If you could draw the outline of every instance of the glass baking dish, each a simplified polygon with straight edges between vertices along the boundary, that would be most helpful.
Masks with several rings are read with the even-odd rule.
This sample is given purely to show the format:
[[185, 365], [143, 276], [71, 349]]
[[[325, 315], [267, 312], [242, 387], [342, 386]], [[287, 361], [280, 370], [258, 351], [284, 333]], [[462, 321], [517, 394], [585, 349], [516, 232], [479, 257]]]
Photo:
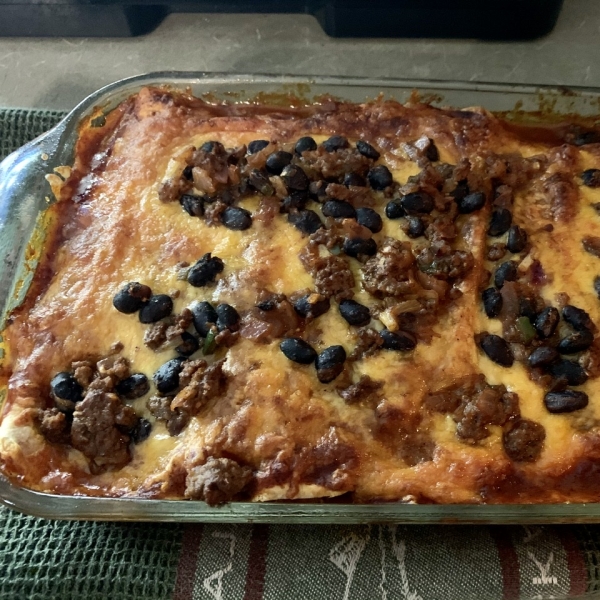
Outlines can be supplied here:
[[[10, 155], [0, 165], [0, 282], [0, 330], [9, 312], [22, 301], [35, 261], [29, 250], [29, 240], [41, 233], [39, 217], [50, 202], [51, 190], [45, 177], [58, 167], [72, 164], [79, 124], [91, 115], [98, 119], [145, 85], [166, 85], [178, 88], [189, 88], [194, 95], [204, 97], [213, 102], [249, 102], [257, 98], [262, 102], [292, 105], [304, 104], [324, 95], [358, 103], [382, 95], [405, 103], [417, 89], [420, 98], [438, 106], [481, 106], [519, 121], [577, 120], [590, 124], [600, 120], [600, 89], [586, 88], [572, 89], [475, 83], [349, 78], [163, 72], [137, 76], [108, 85], [89, 96], [76, 107], [53, 129]], [[146, 521], [258, 522], [281, 523], [553, 523], [600, 522], [600, 504], [508, 505], [423, 505], [400, 503], [354, 505], [335, 502], [314, 502], [232, 503], [218, 508], [210, 507], [203, 502], [60, 496], [41, 493], [22, 488], [0, 476], [0, 503], [22, 512], [47, 518]]]

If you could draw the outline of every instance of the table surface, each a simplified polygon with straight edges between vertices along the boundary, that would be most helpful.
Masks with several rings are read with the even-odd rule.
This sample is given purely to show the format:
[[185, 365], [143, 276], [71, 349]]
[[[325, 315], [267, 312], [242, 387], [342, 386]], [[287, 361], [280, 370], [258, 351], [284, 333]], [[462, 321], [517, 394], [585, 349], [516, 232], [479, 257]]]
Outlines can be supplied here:
[[0, 39], [0, 106], [57, 109], [68, 109], [97, 88], [118, 79], [144, 72], [162, 70], [203, 70], [229, 72], [252, 72], [321, 75], [344, 75], [546, 84], [600, 86], [600, 3], [596, 0], [566, 0], [554, 32], [547, 37], [530, 42], [515, 43], [445, 40], [341, 39], [328, 38], [312, 15], [238, 15], [175, 14], [170, 16], [152, 33], [143, 37], [114, 39], [72, 38], [68, 39], [10, 38]]

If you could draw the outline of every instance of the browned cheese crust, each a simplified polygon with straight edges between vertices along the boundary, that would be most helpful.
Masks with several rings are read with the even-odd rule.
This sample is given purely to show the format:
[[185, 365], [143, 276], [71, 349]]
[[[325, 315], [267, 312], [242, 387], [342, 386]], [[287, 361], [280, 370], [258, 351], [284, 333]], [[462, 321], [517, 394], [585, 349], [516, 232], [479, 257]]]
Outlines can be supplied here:
[[[146, 88], [108, 115], [104, 126], [82, 128], [73, 168], [48, 216], [50, 227], [39, 267], [24, 304], [8, 319], [2, 373], [7, 389], [0, 427], [1, 472], [22, 486], [58, 494], [204, 499], [212, 505], [242, 498], [257, 501], [345, 496], [348, 502], [405, 501], [444, 503], [531, 503], [600, 501], [600, 359], [598, 282], [600, 271], [600, 171], [600, 146], [514, 128], [480, 108], [457, 111], [381, 100], [361, 105], [332, 102], [291, 110], [248, 105], [213, 106], [179, 92]], [[127, 299], [143, 309], [126, 314], [112, 304], [121, 289], [134, 281]], [[317, 149], [293, 150], [298, 138], [312, 135]], [[278, 174], [273, 153], [294, 167]], [[266, 148], [248, 150], [253, 139], [270, 141]]]

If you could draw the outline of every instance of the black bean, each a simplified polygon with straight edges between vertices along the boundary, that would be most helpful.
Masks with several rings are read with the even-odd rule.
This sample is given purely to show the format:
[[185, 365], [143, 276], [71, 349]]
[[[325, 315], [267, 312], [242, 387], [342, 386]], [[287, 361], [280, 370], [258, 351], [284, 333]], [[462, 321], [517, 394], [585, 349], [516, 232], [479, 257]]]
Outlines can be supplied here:
[[152, 295], [148, 303], [143, 306], [139, 313], [139, 319], [141, 323], [147, 324], [156, 322], [170, 315], [173, 310], [173, 302], [169, 295], [163, 294]]
[[491, 334], [488, 334], [481, 337], [479, 344], [481, 348], [491, 361], [505, 367], [511, 367], [514, 362], [514, 356], [512, 350], [507, 342], [499, 336]]
[[136, 425], [130, 433], [132, 441], [136, 444], [140, 443], [149, 437], [152, 428], [152, 424], [148, 420], [144, 418], [140, 418]]
[[221, 221], [224, 226], [232, 230], [245, 230], [251, 227], [252, 223], [252, 217], [250, 212], [240, 207], [229, 206], [221, 213]]
[[278, 303], [277, 296], [273, 295], [273, 296], [259, 302], [256, 306], [261, 310], [267, 312], [275, 309]]
[[390, 219], [398, 219], [402, 217], [406, 216], [406, 212], [403, 207], [399, 199], [394, 199], [387, 203], [385, 210], [386, 217]]
[[320, 228], [324, 226], [318, 215], [313, 211], [307, 209], [289, 213], [287, 221], [303, 233], [307, 234], [311, 234], [315, 232]]
[[200, 148], [203, 151], [209, 153], [223, 152], [225, 150], [223, 145], [217, 141], [208, 141], [204, 142]]
[[383, 348], [396, 351], [409, 351], [414, 349], [417, 344], [417, 340], [411, 333], [399, 330], [400, 331], [393, 332], [387, 329], [383, 329], [380, 333], [383, 340]]
[[600, 257], [600, 237], [596, 236], [587, 236], [583, 238], [582, 243], [583, 246], [586, 251], [596, 257]]
[[306, 191], [292, 190], [292, 192], [281, 201], [280, 208], [280, 213], [284, 213], [286, 214], [290, 212], [294, 209], [300, 210], [304, 209], [308, 201], [308, 196]]
[[600, 299], [600, 276], [598, 276], [594, 278], [593, 285], [594, 290], [599, 299]]
[[280, 348], [283, 353], [288, 359], [301, 364], [310, 364], [317, 358], [317, 354], [310, 344], [300, 338], [285, 338], [280, 344]]
[[127, 314], [131, 314], [136, 312], [142, 308], [148, 301], [152, 295], [152, 291], [148, 286], [135, 282], [129, 282], [113, 297], [113, 306], [120, 312]]
[[587, 350], [592, 344], [594, 340], [593, 334], [589, 330], [586, 329], [576, 332], [561, 339], [557, 347], [558, 351], [562, 354], [573, 354]]
[[455, 189], [450, 194], [458, 201], [462, 199], [470, 193], [470, 191], [467, 180], [462, 180], [457, 183]]
[[350, 203], [342, 200], [327, 200], [322, 207], [323, 216], [337, 218], [356, 218], [356, 211]]
[[548, 366], [559, 359], [559, 353], [554, 348], [546, 346], [540, 346], [531, 353], [528, 358], [528, 363], [530, 367], [535, 368]]
[[357, 173], [347, 173], [344, 177], [343, 184], [348, 187], [352, 186], [359, 187], [366, 187], [366, 179]]
[[507, 261], [501, 264], [500, 264], [495, 273], [494, 278], [494, 284], [499, 290], [503, 286], [506, 281], [516, 281], [518, 275], [517, 268], [517, 263], [511, 261]]
[[360, 154], [370, 159], [374, 160], [378, 160], [380, 157], [380, 153], [371, 145], [363, 140], [359, 140], [356, 144], [356, 148]]
[[581, 178], [584, 185], [591, 188], [596, 188], [600, 187], [600, 169], [588, 169], [581, 174]]
[[431, 161], [431, 162], [435, 162], [439, 160], [439, 152], [437, 147], [432, 139], [429, 139], [428, 142], [429, 142], [426, 148], [424, 153], [427, 159]]
[[239, 193], [238, 195], [241, 199], [241, 197], [245, 197], [254, 193], [254, 190], [250, 184], [249, 180], [249, 176], [244, 176], [240, 178], [240, 182], [238, 188]]
[[188, 332], [183, 332], [181, 335], [182, 343], [175, 348], [175, 351], [179, 354], [183, 356], [190, 356], [196, 352], [199, 348], [199, 342], [197, 338], [192, 334]]
[[225, 303], [217, 305], [216, 309], [217, 319], [216, 324], [219, 331], [228, 330], [235, 331], [239, 328], [240, 316], [236, 309], [232, 306]]
[[[81, 401], [83, 398], [83, 389], [72, 374], [67, 372], [60, 372], [52, 378], [50, 384], [51, 392], [57, 402], [57, 407], [62, 411], [74, 409], [74, 403]], [[68, 401], [68, 404], [59, 401], [62, 401]]]
[[353, 300], [345, 299], [340, 302], [339, 307], [340, 315], [351, 325], [362, 326], [368, 324], [371, 319], [370, 311], [369, 308]]
[[559, 311], [553, 307], [547, 307], [540, 313], [533, 324], [540, 338], [547, 338], [553, 335], [554, 331], [555, 331], [560, 319]]
[[280, 175], [283, 170], [286, 166], [290, 164], [293, 157], [290, 153], [283, 151], [276, 151], [269, 155], [266, 160], [266, 168], [269, 173], [275, 175]]
[[466, 195], [463, 197], [457, 200], [458, 209], [460, 213], [464, 214], [468, 214], [476, 211], [481, 209], [485, 205], [486, 199], [484, 192], [475, 192]]
[[368, 256], [374, 256], [377, 252], [377, 245], [374, 239], [346, 238], [343, 244], [343, 249], [346, 255], [356, 258], [361, 255]]
[[281, 177], [289, 190], [307, 190], [310, 184], [310, 180], [302, 168], [296, 165], [291, 164], [286, 166], [285, 166], [281, 173]]
[[373, 232], [373, 233], [377, 233], [381, 231], [383, 227], [383, 223], [381, 218], [379, 214], [373, 209], [364, 207], [356, 209], [356, 217], [359, 224], [367, 228]]
[[494, 288], [488, 288], [482, 292], [482, 299], [485, 312], [489, 318], [494, 318], [499, 315], [503, 304], [503, 298], [500, 292]]
[[512, 221], [512, 214], [507, 208], [497, 208], [492, 211], [492, 213], [489, 226], [487, 232], [489, 236], [498, 237], [507, 232], [511, 225]]
[[341, 345], [334, 345], [325, 349], [317, 356], [315, 364], [318, 378], [321, 383], [328, 383], [332, 381], [343, 371], [346, 358], [346, 353], [344, 349]]
[[188, 271], [187, 280], [193, 287], [202, 287], [211, 282], [214, 282], [217, 275], [223, 271], [224, 267], [224, 263], [220, 258], [211, 256], [211, 253], [206, 253], [203, 257], [196, 262]]
[[435, 206], [433, 198], [428, 194], [424, 192], [415, 192], [406, 195], [401, 198], [401, 204], [405, 211], [410, 214], [416, 213], [421, 214], [427, 214], [431, 212]]
[[387, 167], [383, 165], [377, 165], [369, 170], [367, 176], [370, 186], [375, 190], [384, 190], [393, 183], [393, 176]]
[[327, 198], [326, 190], [328, 183], [322, 179], [318, 181], [314, 181], [309, 184], [309, 197], [318, 202], [324, 202]]
[[340, 149], [347, 148], [349, 145], [348, 140], [343, 136], [338, 135], [334, 135], [326, 140], [322, 144], [323, 148], [328, 152], [334, 152]]
[[218, 319], [218, 315], [212, 305], [206, 301], [202, 301], [192, 306], [191, 310], [193, 317], [193, 323], [196, 330], [200, 335], [202, 337], [206, 337], [213, 325], [216, 325]]
[[551, 413], [566, 413], [571, 412], [585, 408], [588, 404], [589, 399], [586, 393], [572, 390], [563, 390], [565, 391], [553, 392], [548, 392], [544, 398], [544, 403], [547, 409]]
[[303, 152], [309, 151], [313, 151], [317, 149], [317, 143], [312, 137], [308, 136], [304, 136], [299, 139], [298, 140], [295, 145], [295, 151], [298, 155], [302, 155]]
[[184, 169], [182, 173], [182, 175], [186, 180], [191, 181], [193, 180], [193, 168], [191, 165], [187, 165]]
[[295, 195], [289, 195], [284, 198], [281, 202], [279, 210], [280, 213], [287, 214], [294, 210], [301, 210], [305, 208], [307, 203], [307, 199], [303, 197], [299, 197]]
[[184, 364], [185, 358], [181, 357], [177, 357], [168, 361], [159, 367], [152, 377], [159, 393], [163, 394], [167, 394], [176, 390], [179, 388], [179, 376]]
[[564, 320], [575, 329], [579, 331], [588, 330], [593, 330], [594, 326], [589, 314], [585, 311], [572, 305], [566, 305], [562, 310], [562, 315]]
[[115, 388], [118, 395], [126, 399], [131, 400], [139, 398], [145, 395], [150, 390], [150, 385], [147, 377], [142, 373], [135, 373], [120, 381]]
[[420, 237], [424, 234], [425, 230], [425, 224], [422, 219], [416, 216], [409, 216], [407, 219], [407, 227], [406, 232], [407, 236], [413, 239]]
[[254, 154], [258, 152], [268, 146], [270, 142], [267, 140], [258, 139], [260, 140], [254, 140], [249, 143], [247, 147], [248, 154]]
[[528, 238], [527, 234], [525, 230], [516, 225], [512, 225], [508, 231], [508, 236], [507, 240], [506, 247], [511, 253], [518, 253], [524, 250], [527, 244]]
[[600, 132], [592, 130], [579, 132], [573, 139], [573, 144], [577, 146], [581, 146], [589, 144], [595, 144], [600, 143]]
[[202, 197], [190, 194], [183, 194], [180, 198], [180, 203], [184, 210], [191, 216], [195, 216], [199, 217], [204, 215], [204, 200]]
[[532, 324], [537, 317], [537, 311], [534, 302], [528, 298], [524, 297], [519, 299], [519, 316], [524, 316], [528, 318]]
[[330, 307], [330, 302], [329, 298], [319, 296], [318, 294], [307, 294], [296, 301], [293, 306], [297, 313], [306, 318], [307, 317], [316, 318], [327, 312]]
[[264, 172], [258, 169], [254, 169], [250, 172], [249, 179], [249, 184], [256, 190], [262, 194], [266, 196], [270, 196], [274, 194], [274, 190], [273, 186], [270, 181], [268, 175]]
[[572, 385], [574, 386], [581, 385], [587, 381], [588, 377], [584, 369], [576, 362], [563, 359], [551, 364], [548, 368], [548, 370], [552, 376], [558, 379], [564, 379], [568, 385]]

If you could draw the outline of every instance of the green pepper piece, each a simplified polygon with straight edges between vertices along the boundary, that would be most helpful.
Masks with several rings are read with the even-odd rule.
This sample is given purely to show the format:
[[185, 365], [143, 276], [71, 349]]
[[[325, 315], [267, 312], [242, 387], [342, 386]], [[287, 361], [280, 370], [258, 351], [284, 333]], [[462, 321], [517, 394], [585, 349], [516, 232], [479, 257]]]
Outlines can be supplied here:
[[517, 318], [516, 324], [519, 331], [522, 337], [524, 343], [528, 343], [532, 341], [536, 336], [536, 332], [529, 318], [525, 316]]
[[204, 341], [203, 350], [203, 355], [209, 355], [214, 353], [216, 349], [217, 345], [215, 338], [216, 336], [215, 332], [211, 329], [208, 333]]

